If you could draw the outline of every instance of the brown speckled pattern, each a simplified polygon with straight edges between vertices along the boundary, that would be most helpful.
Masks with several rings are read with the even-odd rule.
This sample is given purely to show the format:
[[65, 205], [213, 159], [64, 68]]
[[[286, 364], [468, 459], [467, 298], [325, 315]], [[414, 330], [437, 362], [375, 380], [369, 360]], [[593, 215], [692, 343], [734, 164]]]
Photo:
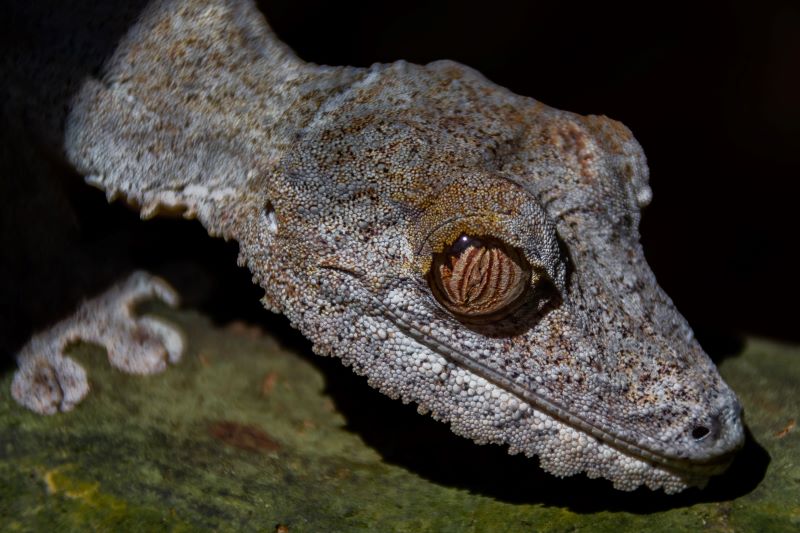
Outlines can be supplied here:
[[[643, 485], [672, 493], [698, 484], [724, 469], [744, 439], [739, 404], [647, 266], [638, 239], [639, 210], [651, 200], [645, 155], [627, 128], [609, 118], [561, 112], [495, 85], [470, 68], [445, 60], [421, 66], [401, 62], [364, 69], [319, 67], [302, 62], [278, 42], [254, 7], [245, 1], [174, 1], [155, 3], [127, 35], [99, 78], [84, 83], [68, 119], [65, 146], [68, 157], [89, 183], [140, 206], [143, 217], [175, 209], [200, 220], [211, 233], [240, 241], [240, 259], [265, 291], [264, 305], [289, 317], [323, 355], [335, 355], [383, 393], [412, 403], [476, 442], [506, 444], [510, 452], [538, 456], [542, 468], [561, 477], [581, 472], [611, 480], [624, 491]], [[433, 255], [444, 251], [460, 234], [489, 236], [521, 251], [538, 281], [521, 307], [495, 323], [472, 324], [455, 317], [433, 298], [427, 278]]]

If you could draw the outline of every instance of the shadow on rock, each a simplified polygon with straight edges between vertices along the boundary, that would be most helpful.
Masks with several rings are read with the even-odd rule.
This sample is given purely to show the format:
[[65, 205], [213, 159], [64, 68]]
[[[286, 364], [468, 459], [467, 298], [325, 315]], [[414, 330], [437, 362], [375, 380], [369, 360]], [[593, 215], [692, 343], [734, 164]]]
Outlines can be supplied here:
[[562, 480], [544, 472], [536, 459], [508, 455], [504, 447], [491, 445], [481, 446], [452, 433], [447, 425], [417, 414], [415, 407], [392, 400], [365, 386], [365, 381], [339, 365], [337, 360], [313, 358], [314, 364], [322, 369], [327, 378], [327, 391], [333, 398], [339, 411], [346, 417], [348, 429], [356, 433], [380, 454], [386, 462], [406, 469], [435, 483], [461, 489], [509, 503], [545, 505], [568, 508], [574, 512], [621, 511], [644, 514], [693, 505], [697, 503], [732, 500], [752, 491], [764, 477], [770, 457], [748, 432], [745, 446], [726, 473], [711, 480], [705, 490], [691, 489], [672, 496], [642, 488], [632, 492], [615, 491], [608, 480], [592, 480], [581, 474]]
[[711, 329], [696, 329], [695, 333], [698, 341], [709, 356], [716, 365], [720, 365], [725, 359], [741, 354], [745, 344], [742, 337], [726, 332], [719, 331]]
[[[367, 385], [365, 379], [356, 375], [336, 358], [321, 358], [312, 353], [309, 341], [289, 326], [285, 317], [270, 315], [266, 326], [282, 346], [302, 356], [322, 371], [326, 379], [326, 393], [332, 397], [338, 410], [347, 419], [347, 428], [358, 435], [388, 463], [398, 466], [437, 484], [465, 490], [512, 504], [541, 504], [569, 509], [575, 512], [622, 511], [639, 514], [645, 514], [689, 506], [699, 503], [729, 501], [753, 491], [764, 478], [771, 457], [747, 430], [744, 447], [725, 474], [712, 478], [705, 489], [689, 489], [677, 495], [669, 495], [644, 488], [631, 492], [616, 491], [608, 480], [587, 478], [583, 473], [563, 480], [548, 474], [539, 467], [537, 459], [508, 455], [504, 447], [492, 445], [480, 446], [451, 432], [449, 426], [417, 413], [415, 405], [406, 405], [384, 396]], [[703, 337], [704, 347], [714, 356], [721, 357], [740, 352], [741, 341], [729, 336]]]

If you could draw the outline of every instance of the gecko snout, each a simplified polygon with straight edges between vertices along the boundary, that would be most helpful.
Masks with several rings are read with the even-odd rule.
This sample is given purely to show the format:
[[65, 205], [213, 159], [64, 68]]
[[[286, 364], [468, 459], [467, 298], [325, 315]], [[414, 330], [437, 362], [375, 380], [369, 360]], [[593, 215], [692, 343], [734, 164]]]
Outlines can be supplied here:
[[697, 459], [714, 462], [731, 457], [731, 453], [739, 449], [744, 441], [743, 427], [741, 421], [742, 409], [737, 399], [732, 399], [729, 404], [703, 418], [694, 420], [687, 428], [689, 439], [694, 445], [697, 455]]

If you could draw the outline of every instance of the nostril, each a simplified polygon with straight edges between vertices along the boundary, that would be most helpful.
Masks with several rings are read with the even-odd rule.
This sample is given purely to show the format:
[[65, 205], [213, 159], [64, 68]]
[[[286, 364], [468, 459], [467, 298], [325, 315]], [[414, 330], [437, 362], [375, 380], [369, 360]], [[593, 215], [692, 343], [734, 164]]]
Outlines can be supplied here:
[[711, 441], [716, 440], [721, 431], [721, 418], [719, 413], [716, 413], [701, 421], [697, 421], [691, 431], [691, 436], [696, 442]]
[[703, 426], [697, 426], [693, 428], [691, 433], [692, 437], [697, 441], [701, 441], [707, 437], [710, 433], [710, 428]]

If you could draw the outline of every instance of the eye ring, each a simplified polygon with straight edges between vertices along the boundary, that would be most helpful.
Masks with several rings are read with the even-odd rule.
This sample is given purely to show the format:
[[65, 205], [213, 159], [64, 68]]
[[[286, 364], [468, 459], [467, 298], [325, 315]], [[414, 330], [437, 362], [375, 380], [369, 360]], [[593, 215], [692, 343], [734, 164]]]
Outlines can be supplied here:
[[533, 270], [521, 251], [494, 237], [486, 236], [479, 237], [462, 234], [443, 252], [434, 253], [427, 278], [433, 295], [442, 306], [460, 319], [471, 321], [493, 321], [498, 320], [517, 309], [523, 301], [530, 288]]

